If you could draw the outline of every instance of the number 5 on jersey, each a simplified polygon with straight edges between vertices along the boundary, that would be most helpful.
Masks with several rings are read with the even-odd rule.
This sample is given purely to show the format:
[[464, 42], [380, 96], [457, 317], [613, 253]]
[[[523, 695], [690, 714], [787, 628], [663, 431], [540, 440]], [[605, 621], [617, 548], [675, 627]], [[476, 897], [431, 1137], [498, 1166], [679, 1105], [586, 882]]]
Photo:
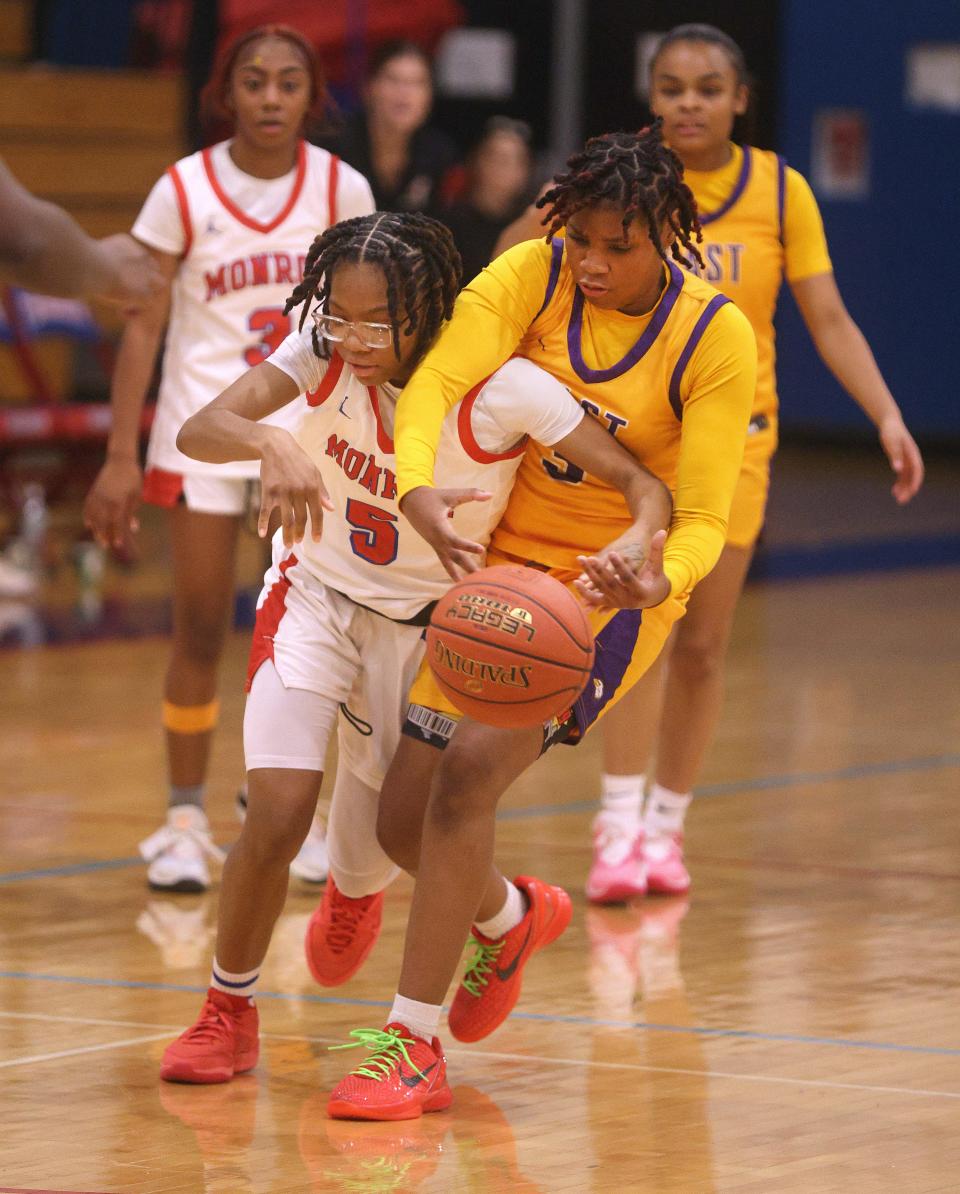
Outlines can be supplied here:
[[398, 515], [356, 499], [348, 499], [346, 507], [346, 517], [351, 526], [358, 528], [350, 533], [350, 543], [354, 554], [375, 565], [388, 565], [396, 559], [398, 551], [399, 535], [396, 525]]

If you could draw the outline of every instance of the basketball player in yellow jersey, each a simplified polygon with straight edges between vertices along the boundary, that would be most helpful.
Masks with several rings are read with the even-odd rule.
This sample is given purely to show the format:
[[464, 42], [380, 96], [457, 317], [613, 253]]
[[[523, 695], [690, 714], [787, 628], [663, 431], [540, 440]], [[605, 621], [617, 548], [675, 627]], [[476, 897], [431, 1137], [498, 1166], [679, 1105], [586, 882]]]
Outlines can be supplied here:
[[[493, 866], [495, 810], [501, 794], [552, 742], [577, 740], [631, 686], [656, 657], [693, 588], [712, 568], [724, 544], [727, 515], [741, 464], [756, 376], [756, 348], [750, 324], [730, 301], [676, 262], [696, 253], [696, 213], [678, 161], [655, 127], [636, 134], [613, 134], [591, 140], [543, 199], [552, 233], [565, 225], [566, 240], [520, 244], [490, 266], [460, 294], [451, 320], [404, 390], [398, 406], [395, 438], [401, 508], [454, 574], [477, 566], [479, 549], [452, 531], [447, 494], [433, 487], [434, 459], [443, 418], [460, 396], [514, 353], [528, 358], [563, 382], [595, 418], [676, 494], [670, 535], [631, 539], [631, 519], [619, 494], [534, 444], [528, 448], [488, 558], [540, 566], [586, 595], [598, 648], [594, 674], [570, 714], [545, 728], [502, 730], [453, 716], [446, 723], [450, 741], [436, 766], [444, 719], [430, 712], [452, 713], [426, 674], [414, 688], [411, 733], [427, 730], [420, 741], [405, 740], [381, 794], [381, 820], [402, 828], [380, 839], [396, 861], [418, 874], [399, 989], [385, 1030], [357, 1029], [357, 1043], [368, 1046], [371, 1055], [333, 1091], [328, 1110], [335, 1118], [406, 1119], [449, 1105], [443, 1052], [436, 1034], [442, 1005], [473, 920], [475, 952], [449, 1015], [450, 1030], [459, 1040], [480, 1040], [502, 1023], [518, 998], [522, 971], [531, 955], [560, 935], [570, 920], [570, 898], [561, 889], [529, 876], [507, 882]], [[423, 780], [432, 774], [425, 814]]]
[[[683, 819], [720, 714], [724, 661], [737, 604], [764, 518], [770, 463], [778, 439], [773, 316], [781, 284], [785, 277], [823, 361], [875, 425], [895, 476], [893, 495], [900, 504], [911, 499], [923, 481], [923, 461], [861, 333], [847, 312], [835, 282], [817, 204], [806, 181], [773, 153], [731, 143], [734, 121], [747, 110], [749, 95], [744, 57], [732, 38], [708, 25], [683, 25], [669, 32], [660, 44], [651, 64], [650, 102], [663, 121], [664, 137], [684, 163], [684, 178], [696, 199], [704, 236], [702, 277], [734, 300], [749, 319], [758, 339], [758, 381], [742, 471], [731, 507], [726, 544], [715, 569], [695, 593], [670, 647], [606, 724], [602, 808], [594, 824], [594, 853], [586, 894], [599, 903], [645, 892], [681, 893], [691, 885], [682, 852]], [[656, 771], [642, 820], [640, 809], [645, 776], [652, 753], [656, 753]]]

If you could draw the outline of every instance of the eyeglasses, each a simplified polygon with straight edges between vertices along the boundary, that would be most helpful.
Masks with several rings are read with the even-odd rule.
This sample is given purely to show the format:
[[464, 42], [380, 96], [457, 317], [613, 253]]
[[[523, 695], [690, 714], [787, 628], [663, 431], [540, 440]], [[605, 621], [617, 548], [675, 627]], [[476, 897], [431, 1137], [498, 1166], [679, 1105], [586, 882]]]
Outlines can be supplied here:
[[326, 339], [339, 343], [345, 341], [351, 328], [364, 346], [371, 349], [385, 349], [392, 345], [394, 332], [393, 325], [360, 321], [356, 322], [349, 321], [318, 311], [312, 311], [312, 317], [320, 335]]

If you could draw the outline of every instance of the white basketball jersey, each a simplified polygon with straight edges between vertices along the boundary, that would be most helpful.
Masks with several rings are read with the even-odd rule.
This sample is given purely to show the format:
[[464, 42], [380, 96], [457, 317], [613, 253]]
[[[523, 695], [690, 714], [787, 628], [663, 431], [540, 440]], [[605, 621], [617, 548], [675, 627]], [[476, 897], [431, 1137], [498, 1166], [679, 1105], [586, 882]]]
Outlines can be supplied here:
[[[416, 532], [399, 510], [392, 428], [397, 390], [393, 387], [369, 387], [361, 383], [337, 354], [322, 362], [311, 351], [307, 332], [290, 336], [271, 363], [288, 373], [307, 393], [308, 410], [298, 426], [297, 440], [318, 466], [335, 509], [324, 513], [322, 539], [314, 542], [310, 529], [293, 551], [299, 561], [327, 585], [389, 618], [402, 621], [412, 618], [450, 587], [451, 582], [430, 545]], [[574, 429], [584, 414], [567, 390], [528, 361], [515, 359], [476, 387], [446, 416], [436, 459], [435, 480], [439, 487], [484, 489], [493, 493], [490, 501], [466, 503], [455, 510], [453, 521], [459, 534], [486, 546], [503, 512], [526, 446], [526, 437], [516, 435], [516, 425], [526, 425], [541, 443], [554, 444]], [[511, 427], [501, 431], [498, 411], [508, 410]], [[499, 437], [503, 450], [491, 451], [488, 446]]]
[[[259, 476], [258, 462], [211, 464], [191, 460], [177, 451], [175, 439], [185, 420], [217, 396], [246, 369], [264, 361], [291, 331], [291, 317], [283, 314], [284, 303], [303, 276], [306, 253], [315, 236], [339, 220], [372, 212], [375, 204], [364, 177], [321, 148], [300, 141], [296, 165], [285, 201], [274, 217], [266, 222], [253, 218], [233, 202], [217, 174], [217, 160], [223, 161], [223, 146], [214, 146], [183, 159], [167, 171], [175, 190], [184, 236], [183, 257], [174, 279], [158, 404], [148, 452], [148, 465], [174, 472], [240, 478]], [[269, 420], [292, 428], [305, 410], [301, 399]], [[134, 234], [152, 244], [137, 222]], [[262, 181], [244, 177], [248, 185]]]

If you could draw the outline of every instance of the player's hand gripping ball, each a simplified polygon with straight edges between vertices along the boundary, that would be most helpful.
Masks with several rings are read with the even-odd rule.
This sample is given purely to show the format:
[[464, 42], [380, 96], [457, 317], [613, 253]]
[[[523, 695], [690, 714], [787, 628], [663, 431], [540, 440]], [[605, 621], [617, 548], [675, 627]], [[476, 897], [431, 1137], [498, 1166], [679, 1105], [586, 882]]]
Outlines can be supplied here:
[[436, 604], [426, 636], [428, 661], [443, 692], [461, 712], [478, 721], [504, 728], [533, 727], [570, 708], [586, 685], [594, 660], [594, 643], [585, 612], [568, 589], [548, 574], [520, 565], [497, 565], [469, 574], [451, 587]]

